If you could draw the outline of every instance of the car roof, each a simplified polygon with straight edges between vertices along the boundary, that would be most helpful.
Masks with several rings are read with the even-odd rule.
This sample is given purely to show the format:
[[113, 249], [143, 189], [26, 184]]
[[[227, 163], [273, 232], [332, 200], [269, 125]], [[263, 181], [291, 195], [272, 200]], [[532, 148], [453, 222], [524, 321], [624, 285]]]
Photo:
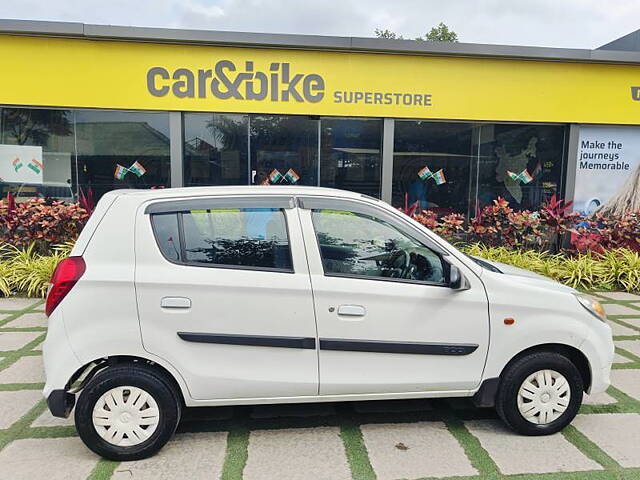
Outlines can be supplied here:
[[264, 186], [217, 186], [150, 189], [129, 189], [113, 190], [105, 194], [111, 196], [126, 196], [143, 202], [151, 200], [165, 200], [173, 198], [183, 198], [209, 196], [248, 196], [281, 195], [304, 196], [317, 196], [341, 198], [365, 199], [376, 201], [380, 200], [366, 195], [350, 191], [323, 187], [266, 185]]

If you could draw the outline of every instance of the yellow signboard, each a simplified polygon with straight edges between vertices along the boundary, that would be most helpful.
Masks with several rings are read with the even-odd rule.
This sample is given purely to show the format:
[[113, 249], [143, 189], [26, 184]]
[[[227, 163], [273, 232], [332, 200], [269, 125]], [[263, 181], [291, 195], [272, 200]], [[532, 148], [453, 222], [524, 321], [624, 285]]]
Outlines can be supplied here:
[[221, 112], [233, 112], [470, 120], [640, 124], [640, 66], [499, 59], [226, 47], [15, 36], [1, 35], [0, 44], [3, 71], [0, 77], [0, 103], [18, 105]]

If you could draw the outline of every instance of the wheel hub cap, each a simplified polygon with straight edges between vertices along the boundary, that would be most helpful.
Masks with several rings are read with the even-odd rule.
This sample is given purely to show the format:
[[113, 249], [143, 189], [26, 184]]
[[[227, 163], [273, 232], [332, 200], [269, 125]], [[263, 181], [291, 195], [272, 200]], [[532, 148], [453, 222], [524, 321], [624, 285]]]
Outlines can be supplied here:
[[137, 387], [129, 386], [124, 386], [111, 389], [101, 396], [94, 406], [92, 418], [94, 428], [99, 435], [110, 444], [118, 446], [133, 446], [141, 443], [148, 439], [157, 429], [160, 419], [160, 412], [156, 401], [149, 393]]
[[528, 421], [535, 424], [547, 424], [552, 422], [559, 418], [566, 410], [569, 405], [571, 396], [571, 391], [569, 383], [563, 375], [556, 371], [547, 369], [535, 372], [526, 378], [519, 389], [517, 397], [517, 404], [519, 411], [524, 418]]

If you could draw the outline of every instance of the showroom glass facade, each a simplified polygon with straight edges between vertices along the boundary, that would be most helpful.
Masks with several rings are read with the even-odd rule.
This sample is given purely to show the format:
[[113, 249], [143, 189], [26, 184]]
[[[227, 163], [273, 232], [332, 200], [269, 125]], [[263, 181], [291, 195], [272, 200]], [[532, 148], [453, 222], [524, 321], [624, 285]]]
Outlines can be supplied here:
[[[566, 155], [566, 127], [562, 125], [469, 123], [459, 122], [438, 122], [399, 120], [395, 122], [392, 188], [392, 205], [399, 207], [408, 206], [418, 202], [420, 208], [433, 210], [442, 215], [450, 213], [461, 213], [470, 217], [497, 198], [505, 198], [514, 209], [536, 209], [554, 194], [562, 195], [563, 178]], [[417, 174], [426, 167], [429, 172], [442, 176], [422, 178]]]
[[[9, 190], [13, 192], [19, 200], [36, 196], [58, 198], [68, 201], [76, 200], [80, 191], [91, 193], [97, 199], [110, 190], [121, 188], [149, 188], [169, 185], [169, 131], [168, 113], [129, 112], [102, 110], [62, 110], [15, 108], [2, 107], [0, 111], [0, 148], [18, 158], [23, 147], [40, 147], [42, 150], [30, 150], [25, 162], [14, 165], [16, 177], [12, 181], [0, 180], [0, 189], [4, 197]], [[136, 175], [128, 170], [135, 162], [142, 167]], [[116, 177], [115, 172], [119, 164], [124, 168], [122, 175]], [[29, 161], [35, 166], [42, 165], [41, 173], [30, 168]]]
[[[0, 107], [0, 148], [10, 152], [28, 146], [38, 147], [44, 167], [40, 177], [27, 178], [28, 168], [20, 181], [0, 180], [2, 196], [13, 190], [19, 200], [37, 195], [73, 200], [82, 192], [92, 191], [96, 199], [115, 188], [151, 188], [178, 186], [170, 177], [172, 168], [182, 172], [182, 185], [189, 186], [275, 183], [340, 188], [382, 198], [384, 182], [389, 186], [386, 200], [398, 208], [418, 202], [420, 208], [433, 210], [442, 215], [453, 212], [470, 216], [499, 196], [505, 198], [517, 209], [535, 209], [553, 194], [562, 194], [568, 127], [564, 125], [396, 120], [391, 122], [393, 135], [383, 136], [383, 119], [251, 114], [143, 112], [75, 109], [71, 110]], [[393, 154], [384, 160], [393, 164], [388, 177], [383, 179], [383, 138], [393, 138]], [[180, 132], [170, 131], [169, 115], [179, 115]], [[171, 158], [171, 141], [181, 144], [182, 158]], [[283, 176], [269, 177], [275, 170]]]
[[[378, 119], [355, 119], [276, 115], [251, 115], [186, 113], [183, 117], [184, 139], [184, 186], [206, 185], [263, 184], [274, 170], [284, 175], [292, 169], [299, 178], [294, 184], [340, 188], [355, 191], [379, 198], [381, 187], [381, 161], [382, 121]], [[274, 182], [278, 184], [293, 183], [284, 177]]]

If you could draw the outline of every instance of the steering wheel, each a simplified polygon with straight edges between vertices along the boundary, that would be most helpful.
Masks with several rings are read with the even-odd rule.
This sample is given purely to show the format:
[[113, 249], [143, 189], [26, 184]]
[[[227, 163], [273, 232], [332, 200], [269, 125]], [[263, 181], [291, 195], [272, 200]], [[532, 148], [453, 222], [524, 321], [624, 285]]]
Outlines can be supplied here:
[[[394, 271], [390, 275], [391, 278], [405, 278], [405, 274], [411, 265], [411, 258], [409, 253], [403, 250], [399, 250], [393, 253], [395, 257], [393, 261], [389, 262]], [[402, 260], [402, 264], [400, 266], [396, 267], [397, 264], [400, 259]]]
[[401, 278], [405, 279], [409, 279], [413, 278], [413, 275], [416, 269], [416, 265], [412, 264], [412, 261], [410, 253], [406, 251], [403, 251], [404, 257], [404, 266], [402, 270]]

